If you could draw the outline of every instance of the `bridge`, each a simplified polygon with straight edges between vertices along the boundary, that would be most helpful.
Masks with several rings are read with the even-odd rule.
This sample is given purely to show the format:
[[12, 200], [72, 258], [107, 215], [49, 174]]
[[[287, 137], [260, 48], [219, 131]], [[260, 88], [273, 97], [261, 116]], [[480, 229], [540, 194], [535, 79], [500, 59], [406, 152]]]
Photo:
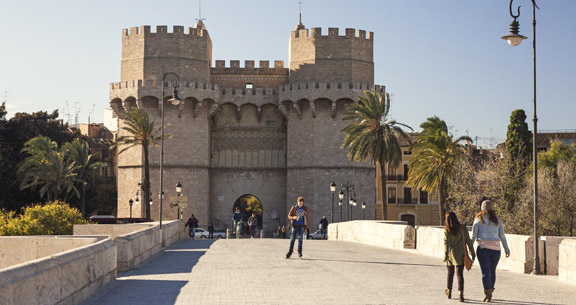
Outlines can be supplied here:
[[[304, 257], [300, 261], [296, 255], [287, 260], [285, 256], [289, 243], [288, 239], [232, 239], [228, 240], [185, 240], [168, 247], [135, 268], [123, 273], [119, 273], [117, 279], [95, 293], [85, 301], [83, 305], [112, 304], [313, 304], [455, 304], [456, 300], [447, 300], [443, 294], [446, 284], [446, 267], [440, 259], [419, 254], [412, 250], [396, 250], [356, 243], [327, 240], [304, 240]], [[558, 304], [576, 304], [576, 287], [559, 281], [555, 276], [536, 276], [499, 270], [493, 302], [499, 304], [524, 305]], [[479, 266], [476, 262], [471, 271], [465, 271], [465, 297], [467, 303], [480, 304], [484, 297]], [[454, 287], [458, 287], [455, 278]]]

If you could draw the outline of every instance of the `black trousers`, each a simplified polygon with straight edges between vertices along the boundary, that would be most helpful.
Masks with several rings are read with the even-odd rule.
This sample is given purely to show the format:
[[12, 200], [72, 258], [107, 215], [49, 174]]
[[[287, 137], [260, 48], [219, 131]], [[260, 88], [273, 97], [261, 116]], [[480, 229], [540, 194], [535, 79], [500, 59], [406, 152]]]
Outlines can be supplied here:
[[463, 273], [464, 267], [463, 265], [459, 265], [457, 266], [447, 266], [447, 272], [448, 270], [447, 277], [447, 287], [448, 289], [452, 289], [455, 270], [455, 268], [457, 272], [458, 284], [458, 290], [463, 292], [464, 288], [464, 280]]

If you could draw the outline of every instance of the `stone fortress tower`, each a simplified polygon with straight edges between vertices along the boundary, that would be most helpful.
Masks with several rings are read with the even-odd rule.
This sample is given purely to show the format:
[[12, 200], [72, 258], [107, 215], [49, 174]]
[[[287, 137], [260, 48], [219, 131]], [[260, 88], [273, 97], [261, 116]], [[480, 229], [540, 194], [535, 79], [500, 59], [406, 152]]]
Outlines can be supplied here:
[[[177, 210], [169, 206], [169, 196], [174, 196], [177, 181], [183, 184], [183, 195], [188, 196], [188, 205], [183, 212], [184, 218], [194, 213], [203, 227], [213, 220], [216, 227], [225, 228], [230, 226], [234, 203], [244, 195], [254, 195], [263, 205], [262, 224], [266, 235], [270, 235], [279, 224], [287, 225], [287, 213], [299, 195], [304, 197], [311, 213], [311, 230], [315, 229], [323, 215], [330, 220], [331, 206], [330, 182], [334, 181], [339, 185], [347, 180], [355, 184], [358, 203], [367, 202], [366, 219], [375, 219], [375, 168], [366, 164], [348, 162], [345, 150], [339, 149], [345, 136], [339, 131], [349, 123], [342, 120], [346, 104], [356, 102], [365, 89], [384, 91], [384, 87], [374, 86], [373, 33], [348, 28], [341, 34], [337, 28], [330, 28], [323, 34], [321, 28], [306, 29], [301, 22], [290, 35], [289, 64], [285, 67], [283, 61], [258, 61], [246, 60], [242, 68], [239, 60], [216, 60], [212, 67], [212, 42], [205, 25], [200, 20], [194, 28], [174, 27], [170, 33], [166, 26], [157, 26], [154, 33], [148, 25], [122, 31], [122, 47], [121, 82], [111, 84], [110, 103], [119, 119], [119, 136], [125, 135], [123, 119], [131, 107], [143, 108], [155, 122], [156, 128], [160, 126], [160, 103], [164, 102], [165, 131], [171, 138], [165, 138], [163, 219], [177, 219]], [[135, 197], [143, 177], [143, 158], [141, 149], [133, 148], [118, 156], [118, 218], [129, 215], [129, 199]], [[153, 219], [158, 219], [159, 165], [159, 147], [150, 146], [151, 187], [153, 202], [151, 213]], [[180, 78], [178, 93], [183, 102], [178, 107], [170, 104], [171, 85], [167, 83], [163, 102], [161, 96], [162, 76], [168, 72], [175, 72]], [[335, 195], [334, 220], [339, 219], [338, 188]], [[134, 216], [144, 215], [143, 207], [135, 206]], [[362, 212], [359, 205], [354, 212], [354, 219], [361, 219]]]

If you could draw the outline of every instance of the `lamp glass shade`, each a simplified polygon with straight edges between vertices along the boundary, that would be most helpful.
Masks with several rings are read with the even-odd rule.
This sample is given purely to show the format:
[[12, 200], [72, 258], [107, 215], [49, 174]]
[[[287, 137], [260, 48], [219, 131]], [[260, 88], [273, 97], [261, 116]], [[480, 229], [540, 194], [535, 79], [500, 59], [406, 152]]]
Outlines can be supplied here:
[[349, 199], [349, 204], [352, 205], [353, 203], [353, 199], [351, 196]]
[[367, 204], [364, 202], [362, 204], [362, 209], [366, 209]]
[[176, 186], [176, 191], [177, 193], [181, 193], [182, 191], [182, 185], [179, 181]]
[[138, 196], [135, 200], [136, 204], [137, 203], [139, 202], [139, 198]]
[[153, 201], [151, 199], [149, 202], [149, 205], [153, 205]]
[[131, 198], [129, 201], [130, 208], [131, 206], [132, 208], [132, 206], [134, 202]]
[[344, 195], [343, 191], [340, 191], [339, 194], [339, 198], [341, 201], [344, 197]]
[[331, 192], [335, 192], [336, 190], [336, 185], [333, 181], [330, 185], [330, 188]]
[[501, 37], [501, 38], [507, 41], [510, 46], [518, 46], [523, 41], [521, 40], [527, 39], [527, 37], [522, 35], [516, 34], [511, 34]]
[[342, 201], [339, 201], [338, 204], [340, 207], [342, 205]]
[[176, 106], [181, 105], [179, 104], [183, 101], [177, 97], [173, 97], [175, 98], [172, 98], [168, 100], [172, 105]]

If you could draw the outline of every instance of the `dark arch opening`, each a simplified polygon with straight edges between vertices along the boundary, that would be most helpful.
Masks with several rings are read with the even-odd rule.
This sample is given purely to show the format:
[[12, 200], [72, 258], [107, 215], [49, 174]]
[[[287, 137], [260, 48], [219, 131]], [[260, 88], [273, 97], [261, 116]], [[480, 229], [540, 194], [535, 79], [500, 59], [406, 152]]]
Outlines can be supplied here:
[[257, 218], [257, 226], [260, 230], [262, 229], [263, 221], [262, 215], [263, 211], [263, 207], [261, 201], [255, 196], [251, 194], [246, 194], [239, 197], [235, 202], [232, 208], [233, 213], [238, 206], [243, 215], [243, 220], [246, 222], [254, 212]]

